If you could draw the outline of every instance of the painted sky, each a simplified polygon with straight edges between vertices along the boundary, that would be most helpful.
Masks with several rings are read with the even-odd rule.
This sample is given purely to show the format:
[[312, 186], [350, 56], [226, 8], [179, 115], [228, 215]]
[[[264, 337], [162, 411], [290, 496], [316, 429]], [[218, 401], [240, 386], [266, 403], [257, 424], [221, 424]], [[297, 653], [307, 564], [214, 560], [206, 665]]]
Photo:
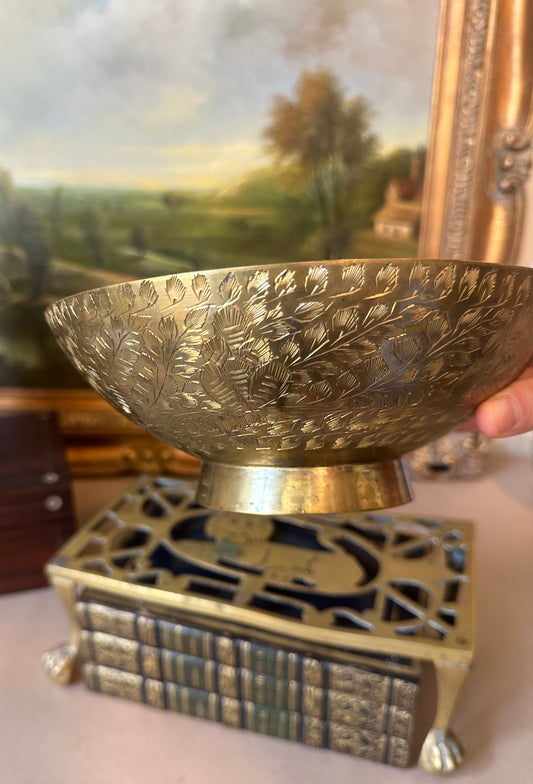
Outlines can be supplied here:
[[261, 135], [274, 94], [291, 95], [301, 71], [328, 68], [339, 77], [348, 98], [363, 93], [375, 107], [374, 128], [385, 148], [403, 144], [413, 146], [426, 140], [439, 0], [0, 0], [2, 24], [0, 31], [0, 166], [9, 169], [17, 182], [37, 184], [68, 183], [155, 188], [219, 188], [253, 168], [267, 164]]

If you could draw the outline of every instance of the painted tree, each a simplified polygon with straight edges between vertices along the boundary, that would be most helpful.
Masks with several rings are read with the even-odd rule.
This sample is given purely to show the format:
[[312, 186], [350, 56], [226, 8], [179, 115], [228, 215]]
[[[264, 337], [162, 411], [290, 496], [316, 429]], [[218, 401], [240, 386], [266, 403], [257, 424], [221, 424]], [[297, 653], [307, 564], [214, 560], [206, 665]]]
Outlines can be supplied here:
[[377, 141], [370, 128], [371, 111], [367, 101], [361, 95], [347, 100], [336, 77], [328, 71], [303, 72], [296, 87], [295, 97], [275, 96], [271, 110], [269, 123], [265, 130], [265, 137], [270, 151], [278, 160], [296, 164], [314, 192], [324, 237], [323, 250], [325, 258], [340, 258], [348, 247], [351, 238], [349, 193], [353, 190], [353, 183], [360, 177], [365, 165], [375, 152]]
[[31, 283], [30, 297], [33, 301], [41, 296], [49, 270], [51, 258], [50, 250], [40, 218], [35, 211], [26, 204], [19, 202], [15, 208], [15, 237], [16, 245], [23, 250], [27, 262], [28, 274]]
[[130, 238], [131, 246], [135, 249], [140, 260], [144, 258], [148, 249], [148, 243], [146, 234], [143, 226], [139, 224], [135, 224], [131, 231]]
[[10, 173], [4, 169], [0, 169], [0, 240], [3, 244], [8, 254], [11, 253], [15, 240], [15, 190]]
[[96, 267], [101, 268], [105, 267], [101, 222], [98, 212], [93, 208], [88, 208], [80, 214], [80, 224], [84, 237], [86, 245], [92, 257], [94, 263]]
[[184, 205], [185, 199], [177, 193], [172, 191], [166, 191], [161, 196], [161, 200], [165, 207], [171, 212]]
[[54, 248], [57, 254], [62, 254], [63, 232], [63, 187], [57, 186], [52, 193], [50, 201], [49, 212], [49, 218], [53, 239]]

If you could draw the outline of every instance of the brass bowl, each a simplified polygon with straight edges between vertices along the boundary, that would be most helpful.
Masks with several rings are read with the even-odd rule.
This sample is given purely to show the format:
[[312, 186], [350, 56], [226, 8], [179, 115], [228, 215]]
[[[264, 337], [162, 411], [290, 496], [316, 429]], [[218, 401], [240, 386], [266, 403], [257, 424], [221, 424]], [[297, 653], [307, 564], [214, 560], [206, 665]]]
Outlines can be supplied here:
[[197, 499], [204, 505], [233, 511], [263, 513], [324, 513], [389, 507], [411, 499], [399, 457], [441, 436], [469, 418], [477, 404], [516, 378], [532, 357], [533, 270], [465, 261], [376, 259], [324, 261], [181, 274], [111, 286], [71, 296], [49, 307], [46, 317], [58, 341], [83, 376], [112, 405], [144, 429], [204, 461]]

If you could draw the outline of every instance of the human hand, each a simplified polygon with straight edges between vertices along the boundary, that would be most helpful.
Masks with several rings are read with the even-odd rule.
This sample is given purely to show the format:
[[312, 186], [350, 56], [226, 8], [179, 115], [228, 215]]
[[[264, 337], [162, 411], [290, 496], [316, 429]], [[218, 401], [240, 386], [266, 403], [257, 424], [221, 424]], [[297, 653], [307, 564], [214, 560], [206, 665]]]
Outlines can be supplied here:
[[517, 380], [479, 405], [472, 420], [468, 424], [470, 428], [474, 427], [490, 438], [497, 438], [516, 435], [533, 430], [533, 362]]

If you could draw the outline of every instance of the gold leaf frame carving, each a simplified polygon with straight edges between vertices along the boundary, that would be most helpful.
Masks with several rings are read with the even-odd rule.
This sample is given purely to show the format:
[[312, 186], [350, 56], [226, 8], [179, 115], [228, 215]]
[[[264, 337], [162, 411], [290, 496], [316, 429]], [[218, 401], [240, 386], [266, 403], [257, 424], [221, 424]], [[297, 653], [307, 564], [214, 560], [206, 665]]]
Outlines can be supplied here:
[[[524, 186], [531, 165], [531, 148], [533, 81], [533, 4], [528, 0], [441, 0], [423, 204], [419, 256], [429, 258], [471, 259], [508, 264], [516, 262], [521, 239], [524, 216]], [[18, 389], [0, 389], [0, 415], [50, 410], [58, 412], [72, 475], [99, 475], [143, 472], [194, 475], [200, 470], [198, 461], [145, 435], [90, 390], [26, 390]]]
[[423, 257], [462, 258], [508, 264], [516, 263], [522, 233], [524, 214], [524, 187], [531, 163], [531, 149], [533, 81], [533, 4], [526, 0], [442, 0], [433, 90], [428, 160], [423, 202], [419, 255]]

